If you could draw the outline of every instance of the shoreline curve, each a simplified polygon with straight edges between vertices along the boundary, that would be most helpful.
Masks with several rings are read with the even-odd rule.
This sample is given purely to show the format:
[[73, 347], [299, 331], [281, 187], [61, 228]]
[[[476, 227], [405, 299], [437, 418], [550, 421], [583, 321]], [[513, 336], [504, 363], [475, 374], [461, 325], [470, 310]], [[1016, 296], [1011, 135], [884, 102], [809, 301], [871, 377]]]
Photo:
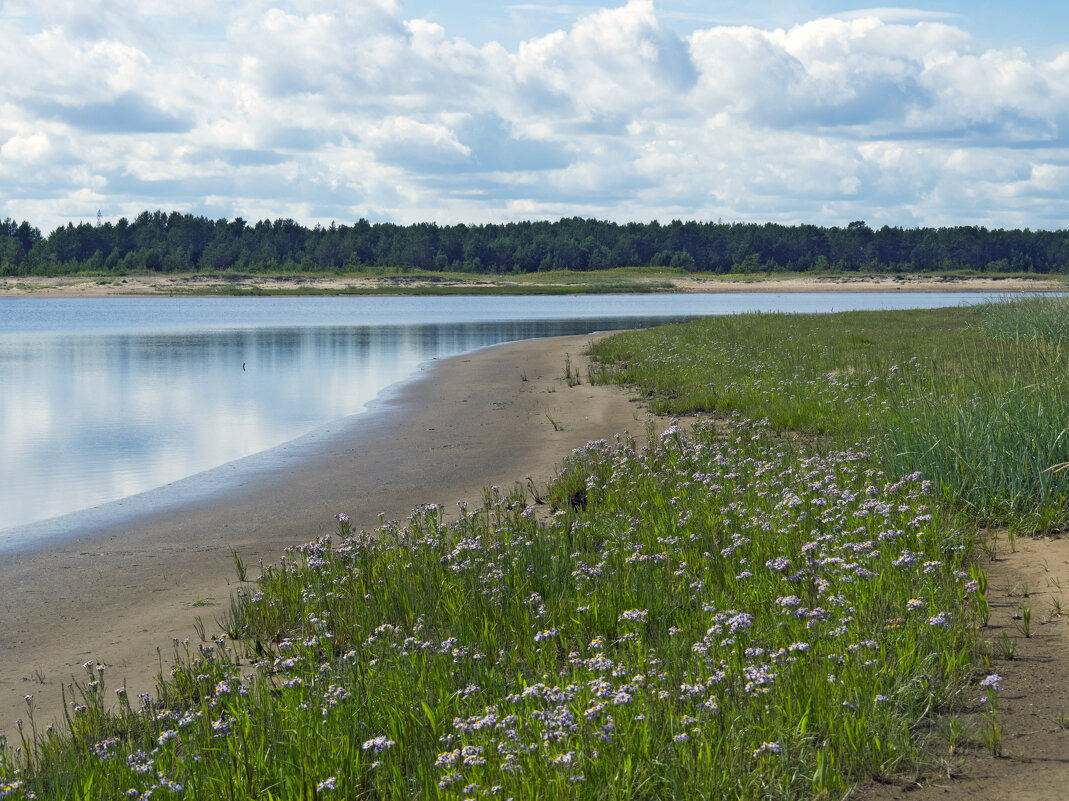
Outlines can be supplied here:
[[125, 685], [131, 694], [152, 690], [160, 665], [158, 648], [166, 666], [174, 638], [195, 638], [193, 622], [200, 615], [211, 632], [237, 583], [231, 548], [250, 565], [250, 576], [258, 575], [257, 565], [276, 562], [287, 548], [335, 531], [335, 513], [349, 513], [355, 528], [374, 529], [381, 513], [389, 520], [405, 520], [416, 505], [435, 502], [454, 510], [458, 501], [478, 504], [484, 485], [523, 483], [529, 474], [541, 488], [569, 452], [591, 440], [644, 431], [648, 414], [618, 387], [565, 384], [563, 377], [565, 354], [585, 373], [585, 347], [597, 334], [517, 341], [437, 361], [334, 432], [281, 448], [263, 469], [248, 470], [186, 502], [135, 512], [68, 538], [21, 550], [0, 563], [0, 724], [0, 732], [14, 732], [16, 719], [26, 717], [25, 695], [34, 695], [35, 720], [40, 727], [62, 716], [60, 687], [83, 673], [81, 664], [90, 659], [110, 666], [104, 679], [110, 689]]

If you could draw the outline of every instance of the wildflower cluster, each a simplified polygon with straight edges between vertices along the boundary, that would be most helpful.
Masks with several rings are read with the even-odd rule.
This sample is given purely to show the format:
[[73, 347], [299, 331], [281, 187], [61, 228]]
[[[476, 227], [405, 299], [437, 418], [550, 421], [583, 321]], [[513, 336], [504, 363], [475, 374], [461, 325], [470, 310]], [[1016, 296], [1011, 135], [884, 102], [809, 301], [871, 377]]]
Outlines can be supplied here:
[[[339, 535], [293, 549], [261, 578], [255, 591], [238, 596], [224, 626], [231, 636], [198, 645], [177, 643], [170, 679], [138, 711], [122, 700], [126, 722], [95, 729], [88, 769], [100, 773], [99, 785], [192, 798], [265, 796], [520, 797], [533, 785], [555, 798], [585, 797], [621, 781], [664, 782], [639, 791], [655, 797], [683, 785], [696, 797], [770, 794], [787, 799], [842, 787], [850, 775], [909, 752], [909, 724], [968, 676], [968, 643], [952, 624], [963, 614], [965, 552], [957, 536], [937, 527], [922, 478], [884, 476], [861, 449], [800, 458], [770, 435], [768, 424], [737, 422], [670, 431], [641, 450], [633, 440], [597, 441], [571, 455], [560, 482], [582, 485], [586, 503], [567, 506], [540, 523], [519, 492], [489, 491], [485, 504], [448, 523], [439, 507], [420, 507], [406, 526], [387, 522], [375, 533], [357, 532], [339, 515]], [[835, 770], [816, 771], [818, 750], [833, 754]]]

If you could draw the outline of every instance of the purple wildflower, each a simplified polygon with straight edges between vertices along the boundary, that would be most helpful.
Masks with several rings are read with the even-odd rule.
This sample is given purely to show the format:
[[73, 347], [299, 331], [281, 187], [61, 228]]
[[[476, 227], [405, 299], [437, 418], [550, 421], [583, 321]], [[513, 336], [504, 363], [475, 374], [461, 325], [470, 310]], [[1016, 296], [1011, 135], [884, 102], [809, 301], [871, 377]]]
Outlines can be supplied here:
[[362, 749], [366, 751], [371, 749], [375, 754], [379, 754], [393, 746], [396, 743], [384, 736], [380, 736], [367, 740], [362, 745]]

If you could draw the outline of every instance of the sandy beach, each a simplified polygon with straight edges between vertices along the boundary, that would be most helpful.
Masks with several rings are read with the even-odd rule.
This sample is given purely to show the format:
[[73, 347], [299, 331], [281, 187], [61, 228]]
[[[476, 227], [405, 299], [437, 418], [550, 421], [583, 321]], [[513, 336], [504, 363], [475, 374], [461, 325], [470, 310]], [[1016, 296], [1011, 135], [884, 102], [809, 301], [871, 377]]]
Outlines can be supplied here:
[[[206, 275], [152, 276], [135, 275], [105, 279], [71, 276], [49, 277], [0, 277], [0, 297], [97, 297], [152, 296], [180, 294], [227, 294], [263, 291], [282, 294], [308, 292], [348, 294], [417, 292], [421, 289], [494, 289], [505, 294], [512, 285], [519, 291], [533, 286], [531, 281], [503, 276], [479, 276], [463, 281], [445, 277], [415, 275], [372, 278], [361, 275], [330, 277], [314, 275], [295, 276], [245, 275]], [[1069, 283], [1056, 278], [970, 277], [919, 275], [882, 275], [794, 276], [772, 275], [684, 276], [652, 273], [628, 278], [638, 284], [671, 284], [674, 291], [716, 293], [761, 292], [910, 292], [950, 291], [965, 292], [1032, 292], [1065, 291]], [[537, 286], [554, 287], [552, 279]]]
[[438, 502], [454, 509], [459, 500], [477, 503], [487, 483], [510, 487], [530, 474], [541, 489], [564, 455], [592, 439], [645, 430], [646, 413], [617, 387], [569, 386], [563, 380], [565, 353], [585, 372], [584, 350], [590, 336], [529, 340], [432, 363], [420, 376], [366, 415], [352, 418], [329, 436], [285, 446], [270, 472], [259, 471], [207, 497], [174, 508], [137, 515], [120, 523], [82, 532], [61, 543], [4, 556], [0, 568], [0, 731], [14, 734], [14, 720], [26, 717], [25, 695], [34, 695], [39, 725], [61, 713], [60, 685], [84, 674], [81, 664], [90, 659], [109, 665], [105, 678], [109, 689], [125, 684], [131, 693], [152, 690], [161, 651], [166, 668], [174, 638], [196, 638], [193, 623], [198, 615], [211, 633], [237, 583], [231, 548], [250, 565], [249, 578], [259, 576], [259, 564], [277, 562], [285, 548], [334, 531], [336, 512], [347, 512], [358, 527], [373, 528], [381, 511], [390, 520], [404, 520], [416, 504]]

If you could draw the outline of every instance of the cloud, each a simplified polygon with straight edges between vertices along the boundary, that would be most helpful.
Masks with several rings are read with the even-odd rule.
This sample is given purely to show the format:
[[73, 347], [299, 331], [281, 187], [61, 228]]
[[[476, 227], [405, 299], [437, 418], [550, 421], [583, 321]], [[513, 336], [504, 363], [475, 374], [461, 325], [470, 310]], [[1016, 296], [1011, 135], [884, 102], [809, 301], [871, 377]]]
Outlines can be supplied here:
[[707, 23], [683, 37], [653, 0], [632, 0], [612, 7], [545, 3], [515, 4], [511, 9], [576, 19], [565, 27], [508, 47], [493, 41], [479, 46], [452, 34], [448, 8], [431, 21], [406, 17], [404, 4], [386, 0], [242, 0], [228, 5], [192, 0], [179, 11], [163, 0], [34, 4], [10, 0], [0, 14], [0, 71], [21, 78], [0, 85], [0, 215], [27, 218], [44, 228], [106, 209], [170, 208], [255, 218], [260, 213], [318, 222], [359, 217], [450, 222], [586, 214], [618, 220], [687, 217], [818, 222], [1027, 224], [1033, 227], [1061, 226], [1069, 211], [1065, 190], [1069, 129], [1069, 52], [1041, 57], [1015, 47], [980, 49], [960, 17], [909, 9], [867, 8], [786, 27]]
[[424, 123], [405, 117], [395, 117], [386, 120], [369, 133], [366, 140], [383, 163], [412, 167], [419, 170], [435, 169], [440, 166], [453, 166], [469, 163], [472, 153], [471, 148], [461, 143], [448, 125], [442, 122]]
[[566, 168], [572, 160], [564, 144], [516, 137], [511, 132], [506, 122], [501, 118], [491, 114], [467, 117], [459, 127], [460, 139], [470, 145], [474, 167], [481, 172], [505, 173], [556, 170]]
[[927, 24], [903, 30], [903, 26], [890, 26], [870, 17], [851, 21], [825, 18], [785, 31], [765, 31], [749, 28], [718, 28], [694, 33], [690, 44], [702, 71], [706, 92], [745, 118], [775, 126], [856, 126], [887, 120], [901, 121], [912, 110], [928, 106], [932, 101], [931, 88], [923, 79], [931, 54], [945, 52], [968, 42], [957, 29]]
[[0, 156], [9, 161], [31, 164], [37, 164], [49, 158], [53, 152], [52, 144], [48, 136], [41, 132], [36, 132], [26, 136], [13, 136], [0, 147]]
[[233, 167], [264, 166], [275, 166], [287, 161], [287, 156], [270, 149], [212, 148], [201, 148], [186, 154], [184, 159], [191, 163], [207, 163], [216, 162]]
[[191, 121], [163, 112], [146, 99], [132, 93], [123, 93], [108, 101], [81, 105], [72, 105], [45, 101], [31, 105], [43, 118], [60, 120], [75, 128], [95, 133], [138, 134], [155, 133], [181, 133], [189, 131], [192, 126]]
[[539, 39], [522, 43], [512, 61], [520, 93], [527, 91], [536, 109], [540, 98], [551, 98], [550, 107], [584, 115], [642, 106], [658, 106], [693, 87], [698, 76], [685, 43], [673, 32], [660, 23], [651, 0], [632, 0], [624, 7], [598, 12], [582, 19], [568, 32], [561, 31]]
[[934, 60], [921, 78], [933, 95], [933, 104], [917, 111], [914, 124], [975, 130], [1001, 136], [1006, 140], [1059, 141], [1064, 137], [1069, 121], [1069, 87], [1063, 82], [1069, 75], [1064, 61], [1044, 62], [1031, 60], [1021, 51], [990, 51], [980, 54], [965, 54]]

